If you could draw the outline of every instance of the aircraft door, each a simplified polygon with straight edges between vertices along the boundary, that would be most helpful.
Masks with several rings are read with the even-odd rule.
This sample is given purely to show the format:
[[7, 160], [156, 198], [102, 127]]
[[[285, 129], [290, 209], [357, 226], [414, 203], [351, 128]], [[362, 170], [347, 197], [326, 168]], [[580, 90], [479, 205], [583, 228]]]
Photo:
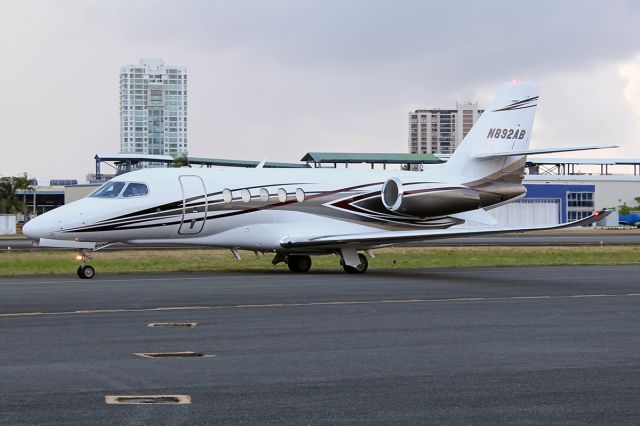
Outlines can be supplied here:
[[201, 232], [205, 223], [208, 210], [208, 206], [204, 181], [199, 176], [189, 175], [184, 175], [179, 177], [180, 184], [182, 189], [183, 197], [183, 207], [182, 222], [178, 232], [181, 235], [194, 235]]

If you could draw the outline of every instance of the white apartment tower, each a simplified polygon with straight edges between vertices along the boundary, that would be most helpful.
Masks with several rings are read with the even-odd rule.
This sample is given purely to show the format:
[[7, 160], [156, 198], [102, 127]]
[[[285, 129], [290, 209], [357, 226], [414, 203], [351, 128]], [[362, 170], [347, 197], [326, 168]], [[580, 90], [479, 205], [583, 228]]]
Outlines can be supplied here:
[[477, 103], [467, 102], [456, 104], [456, 109], [420, 109], [409, 113], [409, 153], [452, 154], [458, 145], [466, 135], [483, 111], [478, 109]]
[[185, 67], [166, 66], [162, 59], [143, 59], [136, 65], [126, 65], [121, 68], [120, 77], [120, 116], [121, 122], [120, 153], [133, 153], [176, 156], [187, 153], [187, 73]]

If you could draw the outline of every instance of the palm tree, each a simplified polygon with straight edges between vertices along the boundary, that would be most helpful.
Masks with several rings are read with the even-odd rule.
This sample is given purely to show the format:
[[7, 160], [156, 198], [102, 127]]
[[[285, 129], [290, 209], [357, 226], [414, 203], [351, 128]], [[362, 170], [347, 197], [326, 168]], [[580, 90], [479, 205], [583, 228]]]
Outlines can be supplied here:
[[26, 193], [30, 191], [34, 191], [34, 199], [35, 197], [35, 188], [34, 186], [36, 182], [35, 179], [29, 178], [26, 172], [21, 176], [14, 177], [15, 181], [15, 189], [18, 190], [23, 191], [23, 203], [25, 207], [26, 212]]
[[24, 204], [18, 198], [16, 194], [16, 178], [12, 177], [8, 178], [0, 178], [0, 212], [7, 214], [15, 214], [20, 212], [24, 213], [26, 209]]

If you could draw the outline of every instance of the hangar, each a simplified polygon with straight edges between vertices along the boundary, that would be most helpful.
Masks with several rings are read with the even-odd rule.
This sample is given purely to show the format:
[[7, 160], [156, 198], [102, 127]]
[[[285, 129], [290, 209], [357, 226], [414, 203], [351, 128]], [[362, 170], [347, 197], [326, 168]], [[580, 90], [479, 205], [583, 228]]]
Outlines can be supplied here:
[[595, 185], [586, 183], [572, 184], [528, 183], [526, 178], [524, 184], [528, 193], [523, 198], [489, 211], [498, 221], [501, 225], [510, 226], [542, 225], [555, 224], [576, 220], [589, 216], [595, 210], [594, 203]]
[[[528, 191], [525, 197], [510, 204], [493, 210], [492, 214], [503, 224], [513, 226], [529, 223], [541, 224], [560, 223], [579, 219], [601, 209], [614, 209], [624, 204], [631, 206], [636, 205], [635, 197], [640, 196], [640, 159], [557, 158], [537, 158], [533, 157], [528, 159], [526, 173], [523, 182]], [[617, 224], [617, 215], [611, 215], [609, 219], [609, 226]]]

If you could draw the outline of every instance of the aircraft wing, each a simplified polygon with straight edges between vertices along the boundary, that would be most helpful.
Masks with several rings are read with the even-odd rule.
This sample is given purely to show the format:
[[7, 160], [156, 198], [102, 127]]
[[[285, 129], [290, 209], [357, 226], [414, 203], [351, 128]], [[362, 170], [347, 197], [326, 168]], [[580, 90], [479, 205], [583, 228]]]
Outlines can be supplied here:
[[470, 228], [409, 231], [383, 231], [368, 233], [333, 235], [294, 238], [288, 237], [281, 239], [281, 246], [285, 248], [307, 248], [327, 246], [332, 247], [342, 247], [349, 246], [366, 248], [436, 239], [465, 237], [472, 236], [520, 232], [556, 229], [588, 225], [601, 220], [613, 211], [602, 210], [580, 220], [552, 226], [537, 226], [522, 228], [507, 227], [497, 228]]

